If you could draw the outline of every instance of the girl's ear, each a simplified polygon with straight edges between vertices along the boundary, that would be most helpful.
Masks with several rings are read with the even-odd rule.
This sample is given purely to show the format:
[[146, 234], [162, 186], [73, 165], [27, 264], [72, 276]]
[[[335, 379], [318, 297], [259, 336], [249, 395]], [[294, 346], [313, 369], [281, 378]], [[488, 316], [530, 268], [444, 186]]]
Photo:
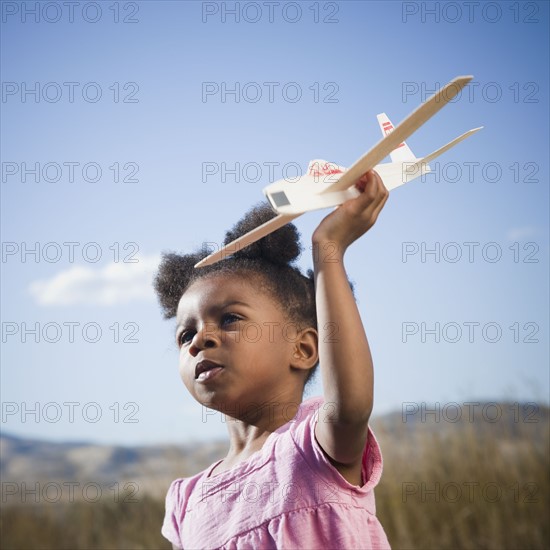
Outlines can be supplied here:
[[314, 367], [318, 361], [318, 332], [312, 327], [301, 330], [296, 336], [293, 353], [290, 365], [295, 368], [299, 369], [308, 370]]

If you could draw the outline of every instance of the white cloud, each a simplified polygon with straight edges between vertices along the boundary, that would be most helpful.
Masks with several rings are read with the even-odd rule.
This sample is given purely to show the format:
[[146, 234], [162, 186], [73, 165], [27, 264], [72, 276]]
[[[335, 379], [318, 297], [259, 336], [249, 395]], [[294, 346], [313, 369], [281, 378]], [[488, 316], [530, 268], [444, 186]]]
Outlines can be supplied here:
[[152, 284], [152, 280], [160, 261], [160, 257], [156, 256], [140, 257], [138, 263], [114, 263], [101, 268], [74, 266], [57, 274], [49, 279], [33, 281], [29, 286], [29, 291], [39, 306], [69, 306], [76, 305], [109, 306], [124, 304], [136, 301], [147, 301], [155, 299]]
[[534, 236], [538, 233], [534, 226], [523, 226], [521, 227], [513, 227], [508, 230], [507, 234], [507, 238], [511, 241], [515, 242], [517, 241], [521, 241]]

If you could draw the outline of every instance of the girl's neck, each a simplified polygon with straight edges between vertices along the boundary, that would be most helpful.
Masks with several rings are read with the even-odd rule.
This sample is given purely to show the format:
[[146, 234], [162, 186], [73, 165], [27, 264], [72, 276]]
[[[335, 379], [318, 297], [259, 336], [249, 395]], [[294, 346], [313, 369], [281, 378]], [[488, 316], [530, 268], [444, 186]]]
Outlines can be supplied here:
[[253, 454], [261, 449], [266, 440], [273, 432], [293, 419], [301, 403], [297, 401], [293, 402], [286, 401], [285, 403], [271, 402], [263, 404], [249, 413], [245, 419], [237, 419], [226, 415], [225, 419], [227, 424], [230, 441], [230, 445], [227, 456], [217, 468], [215, 473], [228, 469], [247, 459]]

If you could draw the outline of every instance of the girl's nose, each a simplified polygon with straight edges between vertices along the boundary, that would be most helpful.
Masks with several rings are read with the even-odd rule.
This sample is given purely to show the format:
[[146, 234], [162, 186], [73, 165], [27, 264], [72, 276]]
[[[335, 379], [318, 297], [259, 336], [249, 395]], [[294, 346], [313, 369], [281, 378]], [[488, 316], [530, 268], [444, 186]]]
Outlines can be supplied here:
[[207, 323], [201, 328], [203, 329], [197, 331], [192, 340], [189, 350], [192, 355], [196, 355], [200, 350], [208, 348], [217, 347], [219, 344], [219, 337], [216, 325], [213, 323]]

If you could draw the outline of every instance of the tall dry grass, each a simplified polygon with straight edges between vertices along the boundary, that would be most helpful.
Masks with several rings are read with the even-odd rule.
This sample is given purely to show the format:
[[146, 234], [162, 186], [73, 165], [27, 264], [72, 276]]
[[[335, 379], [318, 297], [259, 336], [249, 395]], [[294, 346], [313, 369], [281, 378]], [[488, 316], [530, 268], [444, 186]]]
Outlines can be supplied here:
[[164, 501], [145, 496], [137, 502], [100, 502], [96, 503], [80, 501], [72, 503], [44, 504], [39, 505], [33, 504], [3, 507], [1, 514], [0, 548], [4, 550], [30, 550], [40, 549], [57, 550], [152, 549], [156, 550], [171, 549], [172, 545], [160, 535], [160, 528], [164, 514]]
[[380, 427], [376, 433], [383, 451], [384, 469], [382, 480], [376, 490], [377, 515], [385, 529], [393, 548], [430, 550], [461, 549], [550, 549], [550, 490], [548, 409], [539, 410], [536, 415], [518, 415], [511, 405], [498, 405], [504, 414], [498, 422], [491, 422], [488, 416], [477, 415], [472, 422], [464, 421], [455, 424], [443, 421], [437, 426], [430, 422], [415, 426], [413, 433], [404, 421], [398, 430], [390, 431]]
[[[377, 514], [394, 549], [511, 549], [550, 549], [550, 496], [548, 410], [538, 412], [535, 422], [515, 419], [508, 415], [494, 423], [478, 417], [472, 422], [417, 423], [413, 426], [407, 422], [373, 423], [384, 457], [384, 474], [376, 492]], [[109, 501], [94, 503], [81, 502], [52, 504], [2, 505], [0, 547], [4, 550], [62, 549], [164, 549], [172, 546], [159, 535], [165, 508], [163, 499], [140, 494], [137, 502]]]

